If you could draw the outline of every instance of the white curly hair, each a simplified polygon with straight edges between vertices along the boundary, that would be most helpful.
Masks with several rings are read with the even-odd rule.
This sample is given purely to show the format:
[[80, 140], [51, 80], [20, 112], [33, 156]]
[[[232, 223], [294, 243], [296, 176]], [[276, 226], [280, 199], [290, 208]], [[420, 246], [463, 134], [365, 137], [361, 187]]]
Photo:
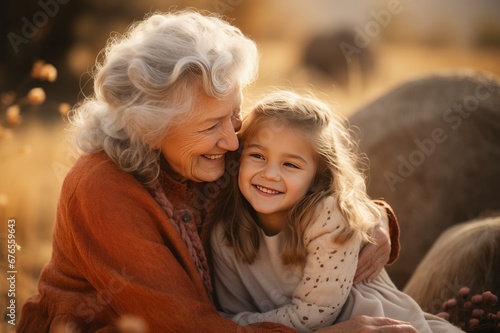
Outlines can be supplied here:
[[94, 94], [87, 98], [74, 109], [70, 116], [70, 127], [76, 146], [77, 154], [104, 151], [121, 169], [137, 175], [146, 182], [153, 182], [158, 178], [160, 145], [169, 127], [188, 117], [193, 103], [201, 88], [206, 94], [215, 98], [223, 98], [236, 89], [241, 89], [253, 81], [258, 69], [258, 51], [255, 43], [243, 35], [241, 31], [215, 15], [188, 10], [168, 13], [154, 13], [129, 28], [125, 34], [111, 38], [101, 53], [101, 60], [97, 62], [94, 74]]

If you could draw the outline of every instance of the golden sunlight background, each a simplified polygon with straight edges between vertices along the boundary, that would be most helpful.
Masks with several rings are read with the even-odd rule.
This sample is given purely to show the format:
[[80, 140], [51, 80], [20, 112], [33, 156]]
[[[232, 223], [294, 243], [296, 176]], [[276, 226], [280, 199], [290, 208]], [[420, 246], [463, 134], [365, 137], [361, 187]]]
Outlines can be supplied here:
[[[4, 318], [0, 326], [5, 333], [13, 329], [4, 313], [9, 301], [5, 280], [7, 261], [8, 219], [15, 219], [15, 238], [18, 246], [15, 255], [16, 282], [15, 286], [17, 317], [26, 298], [36, 292], [36, 284], [40, 271], [51, 255], [51, 237], [59, 190], [65, 173], [71, 164], [64, 139], [65, 114], [69, 107], [93, 92], [89, 74], [97, 55], [113, 32], [122, 32], [132, 21], [141, 19], [147, 12], [192, 7], [222, 14], [258, 43], [262, 55], [259, 79], [248, 90], [245, 105], [249, 105], [271, 85], [301, 90], [312, 90], [320, 97], [335, 105], [346, 115], [408, 79], [439, 71], [461, 68], [474, 68], [500, 75], [500, 2], [489, 0], [468, 1], [464, 0], [386, 0], [366, 1], [316, 0], [310, 1], [288, 0], [203, 0], [199, 1], [41, 0], [28, 3], [5, 1], [0, 4], [0, 93], [0, 202], [1, 276], [0, 305]], [[45, 67], [40, 74], [43, 63], [54, 66]]]

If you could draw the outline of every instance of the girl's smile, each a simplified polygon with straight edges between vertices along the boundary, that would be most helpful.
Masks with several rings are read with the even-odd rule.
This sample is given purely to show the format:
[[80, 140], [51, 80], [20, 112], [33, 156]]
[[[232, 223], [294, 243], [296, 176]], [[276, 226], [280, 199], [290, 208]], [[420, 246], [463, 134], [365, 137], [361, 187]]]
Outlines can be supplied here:
[[272, 196], [273, 195], [281, 194], [284, 193], [273, 189], [272, 189], [262, 186], [258, 185], [254, 185], [255, 188], [264, 195]]

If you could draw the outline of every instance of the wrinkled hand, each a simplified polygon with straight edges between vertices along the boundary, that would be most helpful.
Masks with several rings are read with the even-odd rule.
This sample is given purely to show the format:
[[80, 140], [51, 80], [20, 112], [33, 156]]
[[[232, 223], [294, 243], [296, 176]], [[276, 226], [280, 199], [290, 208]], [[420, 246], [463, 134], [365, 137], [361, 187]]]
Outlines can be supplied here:
[[408, 323], [383, 317], [378, 317], [358, 316], [350, 320], [335, 324], [331, 326], [322, 328], [316, 331], [316, 333], [370, 333], [374, 332], [381, 333], [417, 333], [419, 332]]
[[384, 209], [384, 214], [382, 214], [382, 220], [379, 222], [374, 231], [374, 243], [367, 243], [360, 252], [359, 257], [358, 264], [354, 279], [354, 284], [364, 281], [369, 282], [373, 281], [385, 266], [389, 260], [391, 251], [391, 244], [389, 230], [389, 219]]

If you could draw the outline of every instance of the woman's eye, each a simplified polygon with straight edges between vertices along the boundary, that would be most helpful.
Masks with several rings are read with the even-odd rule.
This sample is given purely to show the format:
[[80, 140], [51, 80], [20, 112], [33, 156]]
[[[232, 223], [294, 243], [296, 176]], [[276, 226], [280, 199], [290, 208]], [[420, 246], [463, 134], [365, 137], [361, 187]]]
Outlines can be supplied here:
[[204, 130], [207, 131], [213, 130], [216, 129], [219, 125], [219, 123], [217, 123], [212, 126]]

